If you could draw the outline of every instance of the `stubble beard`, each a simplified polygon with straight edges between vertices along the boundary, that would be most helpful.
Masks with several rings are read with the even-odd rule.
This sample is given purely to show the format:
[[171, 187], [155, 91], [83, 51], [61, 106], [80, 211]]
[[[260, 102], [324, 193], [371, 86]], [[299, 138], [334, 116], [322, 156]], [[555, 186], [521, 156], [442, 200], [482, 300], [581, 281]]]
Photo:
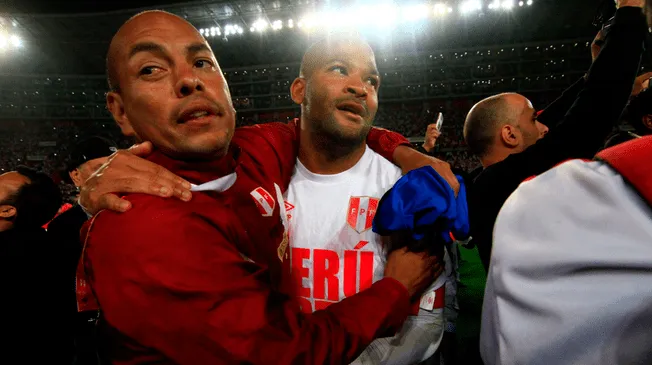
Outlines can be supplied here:
[[365, 124], [358, 133], [352, 134], [344, 132], [333, 114], [331, 114], [325, 120], [309, 123], [311, 126], [311, 132], [315, 146], [319, 151], [327, 157], [327, 159], [333, 161], [349, 155], [365, 144], [366, 138], [372, 126]]

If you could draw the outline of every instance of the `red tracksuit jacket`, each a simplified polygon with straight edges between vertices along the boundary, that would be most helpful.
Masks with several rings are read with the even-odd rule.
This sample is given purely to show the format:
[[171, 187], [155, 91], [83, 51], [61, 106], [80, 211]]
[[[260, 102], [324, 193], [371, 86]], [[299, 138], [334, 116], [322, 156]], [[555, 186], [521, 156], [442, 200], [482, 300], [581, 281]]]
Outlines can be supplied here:
[[[287, 238], [280, 217], [274, 183], [285, 192], [293, 171], [298, 143], [295, 124], [272, 124], [237, 129], [228, 156], [213, 163], [183, 163], [157, 153], [150, 159], [196, 184], [207, 182], [236, 171], [236, 183], [224, 192], [194, 193], [191, 203], [139, 194], [128, 195], [133, 207], [128, 213], [101, 212], [88, 224], [80, 283], [88, 283], [102, 311], [102, 331], [104, 350], [113, 364], [157, 363], [162, 364], [348, 364], [375, 338], [387, 335], [399, 329], [409, 312], [410, 305], [407, 290], [393, 279], [385, 278], [361, 293], [313, 314], [303, 314], [293, 297], [286, 254]], [[392, 132], [375, 129], [368, 137], [369, 146], [390, 159], [395, 148], [408, 141]], [[267, 204], [257, 204], [255, 199], [263, 196]]]

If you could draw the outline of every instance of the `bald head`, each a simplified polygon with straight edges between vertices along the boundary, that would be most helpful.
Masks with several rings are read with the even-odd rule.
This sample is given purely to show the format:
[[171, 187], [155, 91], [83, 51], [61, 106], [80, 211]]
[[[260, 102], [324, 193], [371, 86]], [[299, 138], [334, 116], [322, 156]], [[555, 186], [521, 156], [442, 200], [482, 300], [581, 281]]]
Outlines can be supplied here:
[[119, 53], [129, 51], [125, 49], [127, 39], [135, 33], [137, 33], [143, 28], [143, 24], [149, 24], [162, 21], [176, 23], [182, 26], [186, 26], [196, 31], [193, 25], [184, 19], [176, 15], [160, 10], [152, 10], [139, 13], [133, 16], [122, 25], [112, 39], [106, 59], [107, 79], [109, 91], [120, 92], [119, 73], [118, 71], [120, 66], [119, 61], [120, 60]]
[[489, 153], [495, 142], [501, 127], [507, 124], [515, 125], [524, 105], [519, 109], [518, 104], [524, 104], [523, 99], [527, 100], [522, 95], [511, 93], [497, 95], [484, 99], [475, 105], [468, 114], [465, 122], [463, 131], [465, 140], [471, 152], [477, 156], [482, 157]]
[[358, 36], [353, 34], [333, 34], [313, 44], [306, 52], [303, 57], [300, 70], [300, 77], [306, 78], [310, 78], [315, 70], [334, 59], [338, 58], [342, 55], [350, 54], [352, 50], [356, 53], [360, 53], [368, 56], [370, 64], [376, 70], [375, 58], [374, 53], [369, 44], [364, 40]]
[[519, 153], [533, 145], [548, 132], [548, 128], [536, 120], [538, 115], [531, 102], [523, 96], [515, 93], [506, 93], [490, 97], [481, 101], [472, 108], [467, 117], [464, 127], [464, 136], [471, 152], [478, 156], [485, 167], [503, 160], [511, 154]]

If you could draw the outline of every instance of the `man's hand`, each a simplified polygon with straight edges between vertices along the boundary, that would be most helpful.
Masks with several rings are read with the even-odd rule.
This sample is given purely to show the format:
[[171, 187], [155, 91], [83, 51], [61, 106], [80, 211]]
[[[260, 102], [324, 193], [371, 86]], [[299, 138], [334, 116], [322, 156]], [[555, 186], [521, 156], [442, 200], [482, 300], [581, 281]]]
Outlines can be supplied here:
[[648, 72], [637, 77], [635, 81], [633, 90], [631, 96], [633, 97], [638, 95], [643, 91], [649, 88], [650, 78], [652, 78], [652, 72]]
[[412, 300], [418, 297], [439, 277], [443, 271], [444, 266], [440, 259], [434, 256], [431, 256], [426, 253], [417, 253], [409, 252], [407, 248], [403, 248], [391, 252], [388, 257], [385, 268], [384, 276], [392, 278], [403, 284], [407, 289]]
[[460, 188], [460, 184], [451, 169], [450, 165], [446, 162], [433, 157], [422, 154], [410, 147], [402, 145], [396, 148], [394, 152], [393, 159], [394, 163], [402, 169], [403, 175], [415, 169], [426, 166], [432, 166], [439, 175], [445, 179], [454, 191], [456, 196], [459, 192]]
[[597, 58], [604, 43], [604, 34], [601, 29], [594, 39], [591, 45], [591, 49], [592, 63], [593, 61], [594, 63]]
[[635, 7], [644, 8], [645, 4], [645, 0], [617, 0], [617, 8], [625, 7], [628, 6]]
[[95, 214], [101, 210], [106, 209], [119, 212], [125, 212], [131, 208], [131, 204], [127, 200], [121, 199], [115, 194], [124, 193], [141, 193], [166, 197], [174, 196], [182, 200], [187, 201], [191, 200], [190, 183], [181, 178], [162, 167], [143, 158], [154, 152], [151, 142], [146, 142], [139, 145], [135, 145], [128, 150], [120, 150], [110, 156], [108, 162], [101, 166], [83, 185], [80, 190], [80, 204], [89, 214]]
[[441, 133], [436, 127], [435, 123], [428, 125], [423, 146], [423, 147], [426, 151], [430, 153], [434, 148], [437, 140]]

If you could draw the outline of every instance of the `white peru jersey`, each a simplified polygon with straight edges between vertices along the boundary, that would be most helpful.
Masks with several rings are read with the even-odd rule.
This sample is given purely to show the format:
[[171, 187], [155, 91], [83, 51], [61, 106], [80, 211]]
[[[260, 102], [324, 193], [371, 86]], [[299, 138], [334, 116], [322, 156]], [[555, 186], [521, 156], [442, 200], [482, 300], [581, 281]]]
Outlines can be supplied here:
[[[320, 175], [310, 172], [298, 161], [285, 200], [286, 213], [288, 217], [292, 270], [303, 310], [310, 313], [328, 306], [369, 287], [373, 283], [383, 278], [386, 256], [386, 252], [379, 236], [371, 231], [372, 222], [381, 198], [401, 176], [401, 170], [367, 147], [365, 153], [357, 164], [347, 171], [334, 175]], [[360, 364], [405, 364], [417, 363], [429, 357], [436, 349], [442, 336], [443, 310], [428, 308], [426, 302], [420, 311], [418, 317], [410, 317], [401, 334], [403, 340], [383, 339], [375, 341], [355, 363]], [[445, 284], [445, 278], [442, 274], [427, 292], [431, 300], [435, 290]]]
[[621, 176], [602, 162], [587, 162], [578, 160], [565, 163], [520, 186], [504, 204], [494, 227], [494, 242], [483, 307], [481, 338], [481, 352], [485, 364], [542, 364], [592, 364], [652, 364], [652, 210]]

